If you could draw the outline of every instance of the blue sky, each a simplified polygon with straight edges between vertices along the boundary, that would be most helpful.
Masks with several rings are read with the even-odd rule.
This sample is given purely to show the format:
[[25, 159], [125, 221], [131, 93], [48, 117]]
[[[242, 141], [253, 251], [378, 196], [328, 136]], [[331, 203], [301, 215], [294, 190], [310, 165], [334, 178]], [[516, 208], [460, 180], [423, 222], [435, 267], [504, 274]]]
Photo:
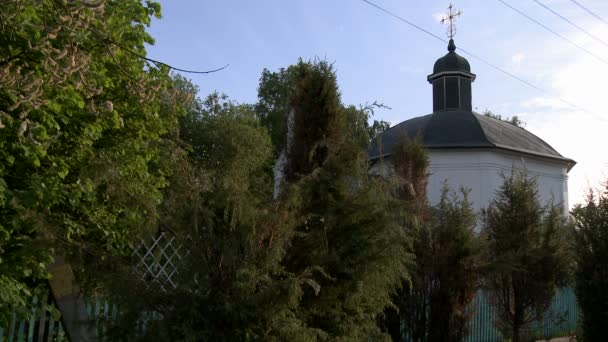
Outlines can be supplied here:
[[[395, 123], [432, 112], [431, 87], [426, 81], [435, 60], [447, 52], [445, 44], [383, 13], [360, 0], [209, 0], [199, 1], [174, 0], [162, 1], [163, 19], [154, 21], [149, 31], [157, 41], [148, 51], [149, 56], [181, 68], [203, 70], [230, 64], [226, 70], [210, 75], [188, 75], [200, 88], [202, 97], [216, 90], [239, 102], [256, 101], [258, 81], [263, 68], [274, 70], [295, 63], [299, 57], [306, 59], [318, 57], [334, 62], [344, 104], [357, 104], [378, 101], [392, 108], [377, 112], [376, 117]], [[527, 124], [526, 128], [545, 140], [565, 156], [575, 159], [578, 163], [570, 174], [570, 205], [580, 202], [587, 186], [596, 186], [608, 176], [608, 154], [603, 151], [608, 145], [608, 113], [604, 99], [607, 95], [608, 67], [556, 37], [495, 0], [463, 0], [452, 2], [465, 13], [457, 23], [456, 45], [548, 91], [541, 93], [466, 55], [477, 78], [473, 86], [473, 106], [481, 110], [488, 108], [502, 115], [519, 115]], [[446, 37], [446, 30], [438, 21], [450, 1], [438, 0], [372, 0], [377, 4], [442, 37]], [[608, 47], [585, 35], [530, 0], [505, 0], [578, 44], [608, 60]], [[608, 26], [577, 7], [569, 0], [542, 0], [542, 2], [597, 36], [608, 42]], [[608, 0], [577, 0], [604, 18], [608, 20]], [[591, 112], [581, 112], [560, 102], [559, 98], [566, 99]]]

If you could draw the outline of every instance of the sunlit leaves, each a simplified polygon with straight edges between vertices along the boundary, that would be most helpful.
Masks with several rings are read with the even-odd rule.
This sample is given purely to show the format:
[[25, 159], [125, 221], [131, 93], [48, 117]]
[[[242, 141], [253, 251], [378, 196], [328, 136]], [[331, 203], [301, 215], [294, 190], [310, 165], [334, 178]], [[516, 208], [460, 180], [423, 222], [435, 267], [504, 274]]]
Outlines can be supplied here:
[[[174, 131], [177, 123], [176, 107], [163, 107], [162, 101], [173, 96], [172, 81], [166, 70], [146, 65], [142, 59], [125, 51], [122, 47], [145, 54], [144, 43], [154, 41], [145, 31], [151, 16], [161, 15], [158, 3], [134, 0], [120, 1], [78, 1], [74, 2], [15, 0], [4, 2], [0, 10], [0, 111], [0, 176], [3, 180], [0, 189], [0, 217], [4, 227], [0, 244], [0, 272], [13, 289], [6, 289], [10, 305], [1, 307], [0, 312], [23, 303], [14, 298], [28, 293], [13, 288], [26, 283], [33, 285], [46, 277], [45, 266], [55, 254], [54, 247], [70, 258], [77, 273], [85, 263], [97, 262], [105, 253], [121, 254], [143, 228], [154, 228], [155, 210], [161, 199], [161, 190], [167, 183], [165, 179], [170, 169], [161, 157], [171, 155], [176, 148], [164, 138]], [[0, 297], [5, 289], [0, 285]]]

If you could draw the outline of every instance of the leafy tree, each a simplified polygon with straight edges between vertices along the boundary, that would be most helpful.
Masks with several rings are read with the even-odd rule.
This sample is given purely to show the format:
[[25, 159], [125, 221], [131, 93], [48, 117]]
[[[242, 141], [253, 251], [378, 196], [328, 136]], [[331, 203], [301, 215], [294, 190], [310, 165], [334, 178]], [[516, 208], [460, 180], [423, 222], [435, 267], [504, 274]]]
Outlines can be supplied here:
[[[368, 134], [367, 126], [357, 129], [358, 123], [363, 125], [366, 113], [343, 105], [340, 99], [334, 70], [325, 62], [301, 62], [275, 74], [265, 71], [260, 87], [265, 103], [275, 103], [273, 124], [268, 124], [271, 116], [261, 104], [254, 106], [236, 104], [215, 93], [193, 107], [181, 122], [180, 143], [189, 145], [186, 161], [174, 175], [189, 175], [176, 177], [167, 191], [167, 211], [172, 219], [165, 221], [175, 232], [191, 236], [186, 244], [189, 256], [176, 290], [165, 293], [127, 280], [115, 284], [125, 287], [114, 292], [121, 302], [129, 302], [129, 297], [146, 298], [132, 303], [119, 319], [121, 323], [114, 332], [123, 338], [133, 334], [133, 324], [147, 311], [157, 311], [162, 318], [151, 322], [144, 338], [172, 340], [293, 340], [298, 341], [388, 339], [376, 325], [376, 320], [391, 303], [391, 296], [408, 275], [406, 265], [411, 258], [407, 253], [408, 239], [400, 224], [408, 214], [394, 197], [390, 182], [368, 175], [367, 146], [362, 146], [362, 136]], [[286, 177], [278, 196], [273, 195], [273, 168], [277, 151], [288, 150], [285, 167]], [[289, 145], [274, 130], [287, 134], [289, 112], [293, 115], [293, 139]], [[287, 86], [272, 88], [265, 82], [273, 82]], [[193, 189], [185, 194], [170, 194], [187, 188]]]
[[568, 233], [567, 226], [558, 206], [550, 205], [545, 208], [540, 205], [536, 180], [523, 173], [512, 172], [510, 176], [504, 177], [504, 182], [496, 194], [495, 198], [484, 213], [484, 229], [483, 233], [487, 243], [487, 252], [488, 272], [484, 283], [490, 295], [491, 303], [496, 309], [499, 315], [498, 325], [505, 336], [510, 336], [514, 342], [521, 341], [528, 337], [526, 329], [529, 324], [544, 317], [557, 288], [567, 281], [569, 266], [569, 257], [567, 246]]
[[290, 109], [289, 96], [293, 82], [293, 74], [284, 68], [282, 68], [275, 73], [265, 68], [262, 72], [258, 89], [258, 101], [255, 105], [255, 110], [261, 122], [268, 130], [272, 140], [275, 156], [279, 154], [286, 144], [287, 134], [287, 121], [286, 114]]
[[151, 1], [60, 1], [8, 0], [0, 8], [0, 159], [0, 323], [12, 309], [23, 304], [31, 289], [47, 278], [46, 265], [58, 254], [66, 256], [81, 277], [88, 273], [82, 271], [86, 264], [93, 268], [106, 256], [124, 252], [143, 227], [153, 226], [169, 168], [166, 162], [177, 149], [164, 137], [176, 127], [181, 98], [174, 90], [167, 68], [153, 65], [140, 58], [145, 55], [144, 43], [153, 44], [153, 39], [145, 31], [153, 16], [160, 17], [160, 5]]
[[374, 120], [374, 121], [370, 127], [369, 131], [369, 135], [371, 139], [375, 138], [386, 131], [390, 128], [390, 123], [386, 121], [382, 120], [378, 121], [379, 120]]
[[573, 209], [572, 214], [575, 220], [574, 239], [574, 250], [576, 263], [575, 276], [575, 286], [578, 304], [581, 310], [581, 335], [576, 338], [586, 341], [599, 341], [607, 339], [606, 322], [608, 322], [608, 198], [607, 191], [598, 195], [590, 190], [586, 205], [579, 205]]
[[503, 119], [502, 115], [498, 114], [494, 114], [491, 110], [487, 109], [486, 108], [482, 114], [484, 115], [484, 116], [507, 122], [517, 127], [525, 127], [526, 124], [519, 117], [515, 115], [511, 117], [504, 117]]

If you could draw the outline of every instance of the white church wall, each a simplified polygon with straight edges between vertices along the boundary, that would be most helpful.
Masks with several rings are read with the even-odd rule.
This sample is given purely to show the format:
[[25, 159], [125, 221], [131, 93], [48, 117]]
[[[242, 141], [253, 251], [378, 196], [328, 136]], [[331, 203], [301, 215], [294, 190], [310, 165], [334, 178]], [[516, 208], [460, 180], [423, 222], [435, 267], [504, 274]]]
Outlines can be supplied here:
[[430, 174], [428, 192], [430, 204], [435, 204], [439, 201], [441, 190], [445, 180], [452, 189], [463, 187], [470, 189], [470, 200], [477, 211], [487, 207], [491, 201], [495, 197], [495, 193], [503, 183], [502, 175], [508, 175], [514, 170], [520, 171], [526, 170], [527, 174], [538, 178], [539, 198], [543, 206], [553, 199], [555, 204], [562, 204], [567, 213], [568, 206], [567, 199], [567, 165], [562, 162], [500, 150], [431, 150], [429, 154], [430, 164], [429, 170]]
[[[469, 197], [474, 208], [478, 212], [487, 207], [494, 197], [496, 192], [503, 183], [502, 175], [508, 175], [514, 170], [519, 171], [526, 170], [527, 174], [538, 178], [539, 198], [543, 206], [553, 200], [555, 204], [563, 204], [564, 212], [568, 212], [567, 163], [495, 149], [489, 150], [478, 149], [458, 150], [452, 149], [448, 150], [429, 150], [430, 163], [429, 170], [428, 198], [431, 205], [438, 204], [444, 182], [446, 180], [450, 188], [455, 189], [462, 187], [470, 189]], [[383, 176], [392, 175], [394, 170], [389, 157], [382, 162], [376, 162], [370, 169], [370, 173]]]

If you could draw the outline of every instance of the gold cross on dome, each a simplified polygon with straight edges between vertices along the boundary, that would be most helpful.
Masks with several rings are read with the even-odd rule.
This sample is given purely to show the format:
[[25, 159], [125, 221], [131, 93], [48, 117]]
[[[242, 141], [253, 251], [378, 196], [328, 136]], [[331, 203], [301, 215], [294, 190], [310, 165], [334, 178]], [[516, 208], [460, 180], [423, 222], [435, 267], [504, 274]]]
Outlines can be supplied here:
[[455, 24], [456, 18], [462, 15], [462, 11], [458, 10], [457, 12], [454, 11], [454, 7], [451, 3], [448, 8], [448, 13], [442, 18], [441, 23], [444, 24], [448, 25], [448, 35], [451, 40], [455, 36], [456, 32]]

